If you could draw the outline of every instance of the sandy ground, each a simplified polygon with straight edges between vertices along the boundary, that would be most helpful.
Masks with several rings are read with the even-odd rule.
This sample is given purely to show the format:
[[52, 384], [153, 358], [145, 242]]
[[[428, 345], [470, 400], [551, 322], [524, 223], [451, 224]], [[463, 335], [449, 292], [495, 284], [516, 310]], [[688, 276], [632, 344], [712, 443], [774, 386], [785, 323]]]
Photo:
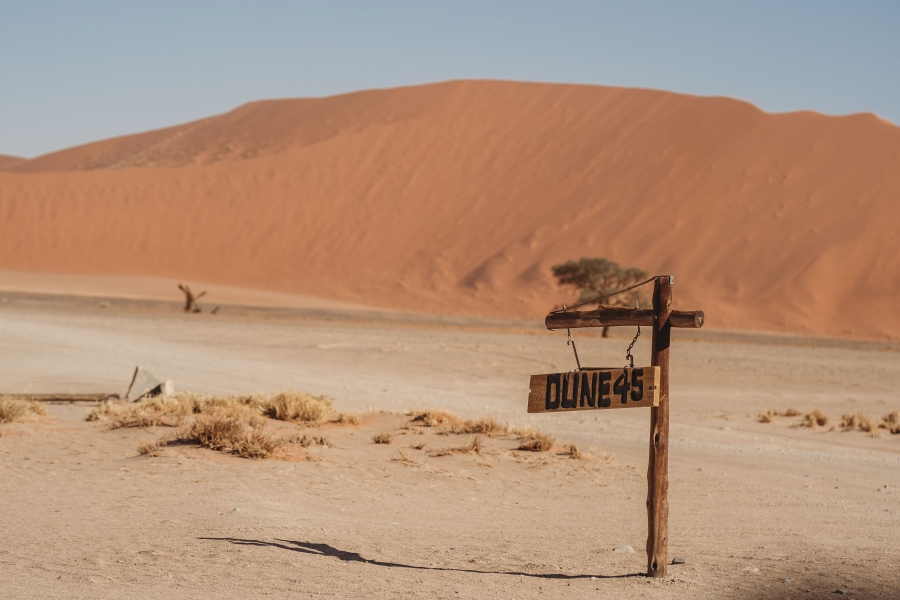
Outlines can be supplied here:
[[[843, 413], [862, 411], [875, 418], [900, 407], [898, 345], [821, 341], [700, 331], [677, 332], [672, 351], [672, 420], [669, 555], [686, 559], [663, 580], [644, 579], [646, 469], [649, 417], [647, 409], [528, 416], [525, 412], [528, 375], [573, 367], [565, 339], [528, 322], [426, 318], [370, 312], [225, 308], [217, 315], [183, 315], [174, 303], [98, 299], [9, 294], [0, 300], [0, 391], [124, 391], [135, 363], [175, 382], [178, 389], [224, 393], [292, 388], [331, 395], [341, 410], [370, 411], [358, 427], [326, 426], [315, 434], [327, 436], [333, 447], [310, 447], [316, 461], [248, 460], [187, 446], [170, 447], [157, 457], [137, 456], [138, 442], [163, 437], [168, 430], [112, 429], [84, 421], [84, 405], [50, 405], [51, 417], [0, 426], [0, 502], [4, 542], [0, 550], [0, 597], [141, 597], [620, 598], [832, 598], [838, 588], [853, 598], [900, 598], [900, 435], [793, 428], [798, 417], [759, 423], [755, 415], [769, 409], [823, 410], [835, 422]], [[439, 406], [467, 417], [486, 416], [543, 429], [589, 453], [582, 461], [559, 454], [516, 454], [512, 437], [490, 439], [482, 455], [434, 456], [437, 450], [462, 445], [471, 438], [408, 428], [402, 410]], [[607, 339], [576, 333], [583, 362], [598, 366], [621, 366], [630, 331]], [[370, 436], [387, 430], [396, 434], [393, 445], [375, 445]], [[299, 426], [275, 423], [279, 435], [303, 433]], [[638, 357], [648, 357], [646, 334], [638, 344]], [[636, 553], [613, 551], [626, 544]]]

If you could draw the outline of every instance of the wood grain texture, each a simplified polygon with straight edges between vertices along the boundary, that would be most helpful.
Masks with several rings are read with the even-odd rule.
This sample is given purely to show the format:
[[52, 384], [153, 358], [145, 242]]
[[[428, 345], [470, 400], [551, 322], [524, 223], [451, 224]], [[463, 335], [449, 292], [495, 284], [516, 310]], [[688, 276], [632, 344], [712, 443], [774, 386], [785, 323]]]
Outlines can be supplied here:
[[535, 375], [531, 376], [528, 403], [528, 413], [561, 412], [580, 410], [603, 410], [619, 408], [650, 407], [656, 406], [659, 399], [659, 383], [660, 371], [658, 367], [636, 367], [632, 369], [613, 368], [603, 369], [588, 369], [563, 373]]
[[[606, 306], [602, 306], [595, 310], [551, 313], [545, 318], [545, 326], [551, 330], [570, 328], [625, 326], [650, 326], [655, 324], [654, 309], [640, 309]], [[669, 310], [668, 322], [671, 327], [686, 328], [702, 328], [705, 318], [703, 311], [673, 311]]]
[[[651, 577], [665, 577], [667, 560], [668, 502], [669, 390], [669, 357], [671, 326], [671, 318], [654, 325], [651, 352], [651, 364], [660, 368], [660, 397], [658, 405], [651, 410], [650, 453], [649, 451], [647, 509], [648, 513], [647, 566], [647, 575]], [[672, 304], [672, 287], [670, 277], [660, 277], [654, 282], [653, 303], [653, 310], [658, 320], [660, 315], [665, 316]]]

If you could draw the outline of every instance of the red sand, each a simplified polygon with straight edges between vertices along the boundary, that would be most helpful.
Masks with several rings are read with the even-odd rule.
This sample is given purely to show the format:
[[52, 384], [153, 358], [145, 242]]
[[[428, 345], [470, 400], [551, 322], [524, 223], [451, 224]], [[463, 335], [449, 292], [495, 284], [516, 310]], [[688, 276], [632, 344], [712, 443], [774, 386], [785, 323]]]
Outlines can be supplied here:
[[603, 256], [656, 273], [676, 274], [676, 307], [705, 309], [709, 327], [781, 331], [848, 337], [900, 339], [900, 313], [892, 308], [900, 282], [900, 128], [869, 114], [829, 117], [810, 112], [769, 115], [744, 102], [637, 89], [483, 81], [460, 81], [323, 98], [255, 102], [223, 115], [180, 126], [86, 145], [0, 168], [0, 268], [23, 271], [165, 277], [320, 297], [395, 309], [494, 316], [539, 317], [567, 296], [555, 287], [549, 266], [573, 257]]

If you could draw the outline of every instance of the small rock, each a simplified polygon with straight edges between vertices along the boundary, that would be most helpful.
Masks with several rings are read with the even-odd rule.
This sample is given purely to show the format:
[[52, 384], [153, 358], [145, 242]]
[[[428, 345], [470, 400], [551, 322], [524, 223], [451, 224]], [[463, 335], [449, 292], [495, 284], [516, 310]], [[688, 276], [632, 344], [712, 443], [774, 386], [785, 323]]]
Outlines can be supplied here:
[[134, 372], [131, 383], [126, 394], [127, 401], [134, 402], [145, 396], [151, 396], [165, 393], [170, 388], [174, 391], [174, 387], [168, 382], [161, 381], [148, 371], [137, 365]]
[[836, 590], [835, 591], [834, 593], [842, 595], [844, 595], [848, 594], [848, 591], [846, 589], [842, 589], [840, 588]]
[[677, 565], [686, 564], [686, 560], [680, 557], [674, 557], [671, 564], [673, 565]]
[[623, 546], [618, 546], [613, 549], [614, 552], [629, 553], [634, 553], [634, 549], [631, 546], [627, 545], [621, 545]]

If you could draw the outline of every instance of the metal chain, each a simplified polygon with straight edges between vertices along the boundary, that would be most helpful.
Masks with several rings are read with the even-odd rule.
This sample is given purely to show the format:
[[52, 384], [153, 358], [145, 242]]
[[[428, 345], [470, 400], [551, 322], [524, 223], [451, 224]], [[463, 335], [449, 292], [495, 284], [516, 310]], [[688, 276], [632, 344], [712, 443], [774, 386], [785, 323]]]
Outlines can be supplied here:
[[631, 352], [636, 342], [641, 335], [640, 326], [638, 326], [636, 335], [628, 347], [626, 351], [626, 360], [630, 360], [630, 368], [634, 369], [634, 358]]
[[[578, 372], [581, 371], [581, 367], [580, 362], [574, 340], [573, 340], [571, 336], [571, 332], [569, 328], [567, 328], [567, 344], [572, 346], [575, 357]], [[563, 306], [565, 311], [565, 303]]]
[[[631, 352], [636, 342], [641, 334], [640, 326], [638, 326], [636, 334], [626, 351], [626, 360], [630, 361], [630, 368], [634, 369], [634, 358]], [[635, 301], [635, 309], [639, 308], [639, 304], [638, 301]]]

